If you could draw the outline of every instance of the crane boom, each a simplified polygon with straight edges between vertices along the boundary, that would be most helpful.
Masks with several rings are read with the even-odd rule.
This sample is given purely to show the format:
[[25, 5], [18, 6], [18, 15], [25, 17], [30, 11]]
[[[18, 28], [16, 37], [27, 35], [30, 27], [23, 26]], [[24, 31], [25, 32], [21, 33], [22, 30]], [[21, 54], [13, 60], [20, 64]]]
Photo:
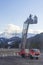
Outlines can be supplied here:
[[24, 23], [23, 27], [22, 36], [21, 47], [21, 49], [25, 49], [26, 42], [27, 40], [27, 36], [29, 25], [30, 24], [37, 24], [37, 17], [35, 15], [33, 20], [32, 18], [32, 15], [30, 15], [28, 19], [27, 17], [27, 19]]

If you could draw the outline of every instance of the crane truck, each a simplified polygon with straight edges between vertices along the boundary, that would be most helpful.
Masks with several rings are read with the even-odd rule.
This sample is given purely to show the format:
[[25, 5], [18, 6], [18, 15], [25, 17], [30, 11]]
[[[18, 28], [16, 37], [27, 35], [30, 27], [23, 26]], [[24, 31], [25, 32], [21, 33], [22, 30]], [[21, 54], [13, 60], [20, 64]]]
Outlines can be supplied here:
[[[28, 19], [27, 17], [27, 20], [24, 22], [22, 34], [22, 39], [21, 43], [20, 50], [19, 54], [23, 57], [30, 56], [30, 58], [34, 58], [32, 56], [34, 53], [31, 51], [30, 53], [28, 48], [27, 50], [25, 47], [27, 39], [27, 35], [29, 26], [31, 24], [37, 24], [37, 16], [34, 16], [33, 19], [31, 13]], [[39, 51], [39, 53], [40, 53], [40, 52]], [[38, 57], [37, 56], [37, 58], [38, 58]]]

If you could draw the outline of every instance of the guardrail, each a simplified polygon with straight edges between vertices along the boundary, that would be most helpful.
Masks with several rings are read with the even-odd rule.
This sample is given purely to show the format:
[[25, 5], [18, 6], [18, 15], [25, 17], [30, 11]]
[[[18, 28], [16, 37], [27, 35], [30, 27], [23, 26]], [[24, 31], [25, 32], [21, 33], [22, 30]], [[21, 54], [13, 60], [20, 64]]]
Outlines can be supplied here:
[[4, 56], [2, 57], [7, 56], [20, 56], [18, 55], [20, 54], [16, 53], [20, 51], [20, 49], [2, 49], [4, 48], [0, 49], [0, 56]]

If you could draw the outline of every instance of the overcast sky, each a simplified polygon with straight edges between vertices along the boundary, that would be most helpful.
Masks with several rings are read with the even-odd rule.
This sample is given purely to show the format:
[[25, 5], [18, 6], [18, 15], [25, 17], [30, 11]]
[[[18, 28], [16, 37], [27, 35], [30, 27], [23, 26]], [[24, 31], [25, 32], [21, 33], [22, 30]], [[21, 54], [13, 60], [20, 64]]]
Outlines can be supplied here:
[[11, 24], [19, 26], [21, 29], [23, 26], [23, 24], [25, 20], [29, 17], [29, 14], [32, 14], [34, 16], [35, 14], [38, 18], [38, 23], [33, 25], [30, 25], [29, 29], [35, 30], [39, 30], [43, 31], [43, 0], [0, 0], [0, 32], [2, 32], [6, 29], [7, 25]]

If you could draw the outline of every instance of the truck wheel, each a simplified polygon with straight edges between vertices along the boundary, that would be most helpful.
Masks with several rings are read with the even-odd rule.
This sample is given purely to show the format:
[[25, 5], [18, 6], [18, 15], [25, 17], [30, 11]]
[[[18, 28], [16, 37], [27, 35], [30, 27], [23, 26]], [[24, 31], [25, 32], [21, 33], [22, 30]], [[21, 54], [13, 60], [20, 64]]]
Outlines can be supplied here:
[[25, 58], [25, 54], [20, 55], [23, 57], [21, 58]]
[[38, 57], [35, 58], [38, 60]]
[[30, 59], [33, 59], [32, 55], [30, 55]]

